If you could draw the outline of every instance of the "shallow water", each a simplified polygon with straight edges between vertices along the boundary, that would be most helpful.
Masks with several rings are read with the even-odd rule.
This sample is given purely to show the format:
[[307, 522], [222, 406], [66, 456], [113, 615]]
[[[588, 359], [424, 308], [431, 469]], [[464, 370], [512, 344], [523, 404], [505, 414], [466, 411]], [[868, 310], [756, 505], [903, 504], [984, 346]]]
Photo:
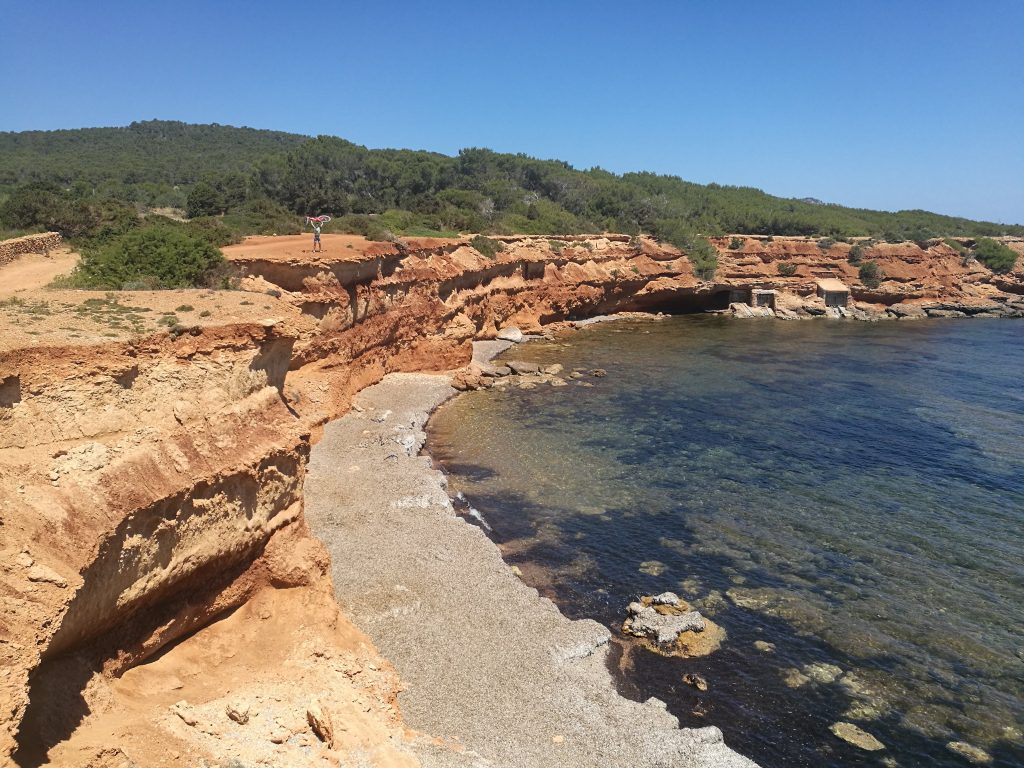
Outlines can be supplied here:
[[[572, 617], [591, 617], [617, 629], [630, 599], [674, 589], [726, 628], [729, 639], [718, 653], [700, 660], [666, 659], [641, 649], [627, 653], [622, 688], [633, 697], [659, 696], [686, 725], [718, 724], [730, 745], [766, 766], [875, 765], [968, 765], [945, 744], [959, 740], [987, 750], [999, 766], [1024, 765], [1024, 536], [1024, 322], [979, 320], [880, 323], [737, 321], [703, 315], [652, 322], [619, 321], [514, 349], [517, 358], [609, 372], [606, 378], [586, 376], [564, 387], [470, 393], [441, 408], [430, 424], [430, 449], [451, 475], [451, 484], [484, 518], [509, 561]], [[832, 736], [828, 726], [838, 721], [854, 722], [886, 744], [886, 750], [869, 754]], [[680, 681], [687, 671], [706, 677], [710, 690], [701, 693]], [[772, 652], [757, 650], [755, 640], [775, 644]]]

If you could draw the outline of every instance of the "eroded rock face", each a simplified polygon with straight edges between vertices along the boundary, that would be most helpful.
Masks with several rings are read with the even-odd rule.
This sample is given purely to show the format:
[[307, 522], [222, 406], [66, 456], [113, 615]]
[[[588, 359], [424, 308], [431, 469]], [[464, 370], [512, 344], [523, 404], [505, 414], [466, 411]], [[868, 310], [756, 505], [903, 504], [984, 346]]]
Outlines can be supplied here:
[[[547, 323], [632, 309], [675, 308], [756, 279], [799, 297], [810, 270], [832, 262], [841, 254], [822, 254], [805, 244], [745, 245], [740, 254], [724, 255], [717, 283], [700, 283], [680, 251], [645, 240], [636, 248], [620, 235], [584, 238], [590, 247], [565, 247], [555, 258], [545, 237], [501, 237], [506, 249], [489, 261], [460, 240], [409, 240], [402, 249], [347, 236], [325, 242], [325, 253], [310, 256], [305, 238], [254, 238], [225, 252], [247, 275], [248, 291], [117, 294], [119, 302], [153, 312], [188, 306], [187, 329], [136, 331], [93, 309], [74, 292], [25, 295], [25, 301], [49, 302], [31, 334], [19, 316], [0, 312], [0, 586], [7, 599], [0, 620], [0, 719], [0, 755], [6, 759], [18, 749], [39, 763], [49, 751], [75, 748], [83, 702], [124, 673], [233, 610], [241, 610], [266, 590], [297, 590], [308, 597], [330, 593], [325, 552], [305, 531], [302, 490], [310, 442], [324, 422], [347, 411], [353, 394], [391, 372], [452, 369], [469, 364], [472, 340], [537, 332]], [[938, 246], [922, 251], [908, 247], [873, 254], [892, 279], [884, 283], [878, 300], [906, 309], [928, 298], [937, 312], [1020, 307], [1024, 284], [1018, 272], [996, 278], [976, 264], [966, 268]], [[682, 652], [697, 652], [717, 635], [710, 620], [699, 633], [693, 616], [680, 636], [700, 639]], [[482, 367], [467, 370], [466, 386], [502, 381], [511, 369]], [[800, 263], [794, 279], [773, 276], [782, 255]], [[243, 724], [227, 715], [223, 701], [209, 718], [250, 729], [263, 713]], [[202, 754], [215, 754], [216, 741], [203, 741]], [[182, 695], [162, 704], [163, 715]]]

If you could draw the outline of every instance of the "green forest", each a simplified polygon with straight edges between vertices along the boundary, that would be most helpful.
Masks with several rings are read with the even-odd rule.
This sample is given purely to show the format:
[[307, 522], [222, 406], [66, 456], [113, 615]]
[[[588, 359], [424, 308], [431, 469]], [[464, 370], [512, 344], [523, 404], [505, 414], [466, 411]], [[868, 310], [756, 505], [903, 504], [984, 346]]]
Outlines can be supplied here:
[[138, 227], [179, 228], [188, 236], [219, 246], [250, 234], [299, 232], [303, 215], [329, 214], [334, 218], [327, 230], [357, 232], [377, 240], [406, 235], [620, 232], [630, 234], [644, 233], [692, 250], [704, 236], [726, 234], [803, 235], [837, 238], [864, 236], [896, 241], [952, 236], [1024, 235], [1024, 226], [983, 222], [920, 211], [883, 212], [772, 196], [754, 188], [688, 182], [678, 177], [641, 172], [618, 175], [599, 168], [579, 170], [564, 162], [469, 147], [452, 156], [423, 151], [366, 148], [333, 136], [310, 137], [266, 130], [148, 120], [125, 127], [0, 133], [0, 236], [55, 229], [87, 249], [102, 246]]

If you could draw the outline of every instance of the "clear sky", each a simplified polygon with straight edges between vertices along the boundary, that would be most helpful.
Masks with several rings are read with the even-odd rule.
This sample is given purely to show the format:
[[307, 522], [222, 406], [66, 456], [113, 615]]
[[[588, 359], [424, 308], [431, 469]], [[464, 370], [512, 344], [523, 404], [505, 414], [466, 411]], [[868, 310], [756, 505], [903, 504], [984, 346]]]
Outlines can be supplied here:
[[296, 2], [185, 0], [174, 2], [28, 2], [0, 0], [4, 45], [0, 60], [0, 131], [119, 125], [152, 117], [337, 135], [367, 146], [427, 149], [452, 154], [469, 145], [565, 160], [582, 169], [597, 165], [613, 171], [650, 170], [699, 182], [757, 186], [773, 194], [884, 209], [918, 208], [1005, 222], [1024, 224], [1024, 0], [771, 0], [650, 0], [644, 3], [522, 0], [518, 2]]

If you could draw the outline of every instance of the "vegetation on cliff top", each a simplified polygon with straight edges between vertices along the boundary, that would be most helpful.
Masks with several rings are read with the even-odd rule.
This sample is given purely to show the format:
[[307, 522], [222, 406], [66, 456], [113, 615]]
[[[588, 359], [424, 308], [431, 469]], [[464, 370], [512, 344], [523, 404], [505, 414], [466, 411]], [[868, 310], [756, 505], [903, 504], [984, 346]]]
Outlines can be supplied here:
[[[893, 241], [958, 236], [1024, 235], [1024, 227], [987, 223], [917, 211], [891, 213], [777, 198], [753, 188], [693, 184], [677, 177], [643, 173], [614, 174], [597, 167], [582, 172], [563, 162], [473, 148], [454, 156], [411, 150], [371, 150], [336, 137], [310, 137], [244, 128], [151, 121], [118, 128], [0, 134], [0, 233], [58, 230], [105, 266], [89, 279], [129, 275], [135, 267], [110, 266], [149, 239], [123, 238], [134, 229], [158, 228], [156, 239], [220, 246], [250, 234], [285, 234], [300, 231], [305, 214], [331, 213], [335, 218], [328, 228], [386, 241], [400, 235], [452, 235], [458, 232], [560, 234], [612, 231], [648, 234], [686, 250], [697, 275], [709, 280], [717, 265], [717, 253], [705, 236], [726, 233], [821, 236], [823, 247], [836, 239], [865, 235]], [[999, 272], [1013, 267], [1006, 253], [980, 241], [978, 259]], [[188, 216], [188, 222], [171, 220], [175, 208]], [[163, 284], [180, 276], [151, 275]], [[141, 251], [139, 262], [153, 265]]]
[[[401, 232], [578, 233], [611, 230], [631, 233], [643, 231], [676, 244], [694, 234], [736, 233], [844, 237], [867, 235], [888, 239], [921, 240], [938, 236], [1024, 235], [1024, 226], [994, 224], [918, 211], [882, 212], [775, 197], [753, 188], [689, 183], [679, 178], [642, 172], [617, 175], [599, 168], [581, 171], [563, 162], [468, 148], [453, 157], [424, 151], [372, 150], [335, 137], [310, 137], [246, 128], [149, 120], [125, 127], [43, 132], [0, 133], [0, 196], [32, 182], [52, 182], [81, 201], [116, 200], [146, 208], [171, 207], [188, 210], [191, 217], [230, 215], [255, 204], [294, 214], [329, 213], [341, 219], [331, 229], [370, 227], [372, 218], [384, 216], [402, 220]], [[244, 235], [255, 220], [226, 225]]]
[[92, 244], [83, 249], [82, 258], [75, 270], [60, 282], [67, 287], [102, 289], [157, 289], [191, 287], [215, 281], [217, 268], [224, 262], [221, 252], [207, 240], [187, 232], [184, 228], [165, 225], [155, 225], [134, 229], [104, 244]]

